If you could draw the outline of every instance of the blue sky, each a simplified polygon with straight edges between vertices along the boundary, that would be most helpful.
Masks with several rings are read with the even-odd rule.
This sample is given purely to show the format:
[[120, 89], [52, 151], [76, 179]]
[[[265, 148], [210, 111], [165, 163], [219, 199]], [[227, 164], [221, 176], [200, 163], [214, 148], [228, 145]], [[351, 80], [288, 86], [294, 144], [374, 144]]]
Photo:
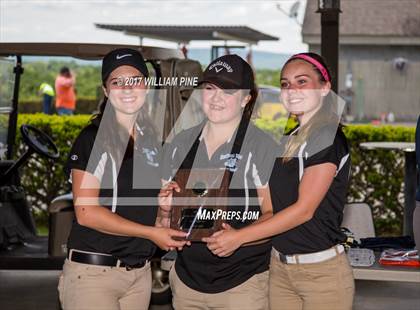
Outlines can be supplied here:
[[[75, 42], [139, 44], [139, 38], [132, 36], [128, 36], [118, 32], [96, 29], [93, 23], [144, 24], [208, 25], [216, 24], [223, 25], [245, 25], [282, 39], [276, 42], [261, 42], [254, 49], [288, 54], [307, 50], [306, 44], [302, 44], [301, 29], [297, 22], [289, 18], [282, 10], [288, 12], [290, 8], [297, 0], [261, 0], [257, 1], [237, 0], [226, 1], [222, 0], [186, 0], [182, 1], [174, 0], [135, 1], [131, 0], [119, 1], [103, 0], [99, 1], [91, 0], [42, 0], [0, 0], [0, 42]], [[164, 47], [175, 47], [176, 43], [171, 43], [149, 39], [145, 39], [142, 44], [149, 45], [156, 45]], [[302, 23], [306, 0], [300, 0], [301, 4], [299, 9], [298, 20]], [[212, 42], [192, 42], [189, 47], [209, 47]], [[278, 9], [279, 4], [283, 10]]]

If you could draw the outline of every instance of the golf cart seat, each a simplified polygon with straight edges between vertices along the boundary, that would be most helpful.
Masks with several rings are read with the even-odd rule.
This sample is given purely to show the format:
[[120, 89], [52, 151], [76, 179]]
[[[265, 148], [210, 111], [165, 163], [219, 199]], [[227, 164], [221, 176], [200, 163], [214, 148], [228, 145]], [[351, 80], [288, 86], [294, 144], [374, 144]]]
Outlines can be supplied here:
[[56, 257], [62, 257], [66, 256], [67, 252], [67, 241], [71, 228], [74, 217], [73, 197], [72, 193], [68, 193], [57, 197], [52, 201], [49, 207], [49, 242], [48, 251], [49, 255]]
[[72, 193], [68, 193], [68, 194], [61, 195], [53, 199], [49, 207], [49, 212], [51, 213], [55, 213], [59, 212], [64, 211], [69, 208], [73, 209], [73, 197]]

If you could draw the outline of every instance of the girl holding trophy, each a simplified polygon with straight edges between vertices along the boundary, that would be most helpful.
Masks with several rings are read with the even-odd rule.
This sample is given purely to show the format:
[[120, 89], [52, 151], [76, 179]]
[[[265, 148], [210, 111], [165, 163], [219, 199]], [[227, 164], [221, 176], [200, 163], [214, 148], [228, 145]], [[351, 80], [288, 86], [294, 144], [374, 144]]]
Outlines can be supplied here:
[[[67, 245], [68, 253], [59, 282], [59, 298], [64, 309], [148, 309], [151, 293], [151, 277], [150, 260], [155, 250], [155, 244], [166, 250], [172, 247], [182, 247], [186, 241], [174, 241], [172, 237], [184, 237], [185, 233], [161, 227], [155, 227], [157, 208], [157, 194], [160, 187], [159, 152], [159, 145], [150, 122], [144, 112], [147, 87], [141, 79], [148, 76], [146, 64], [141, 54], [136, 50], [124, 48], [112, 51], [105, 56], [102, 63], [102, 77], [103, 87], [106, 97], [97, 116], [82, 130], [71, 149], [66, 168], [71, 180], [76, 219], [73, 223]], [[133, 180], [133, 172], [134, 168], [146, 175], [149, 186], [145, 188], [136, 187]], [[141, 203], [143, 198], [150, 198], [154, 203]], [[134, 78], [138, 83], [126, 83]]]
[[208, 243], [214, 254], [220, 257], [228, 257], [244, 244], [271, 237], [273, 246], [270, 267], [270, 306], [271, 310], [282, 309], [351, 309], [354, 292], [354, 281], [352, 271], [341, 244], [346, 238], [340, 229], [348, 184], [350, 165], [349, 148], [340, 124], [340, 110], [337, 98], [331, 93], [331, 75], [323, 59], [319, 55], [312, 53], [302, 53], [293, 56], [287, 61], [281, 72], [281, 98], [287, 110], [298, 119], [299, 125], [284, 140], [270, 179], [270, 187], [274, 213], [273, 217], [238, 230], [228, 229], [208, 239]]
[[[268, 135], [254, 126], [250, 120], [258, 93], [254, 81], [254, 76], [251, 66], [237, 55], [225, 55], [213, 61], [205, 70], [199, 91], [202, 101], [202, 108], [206, 119], [199, 125], [183, 131], [176, 136], [164, 153], [163, 167], [165, 180], [178, 180], [175, 171], [185, 168], [191, 169], [191, 176], [195, 169], [206, 169], [219, 171], [228, 178], [228, 188], [220, 189], [218, 193], [225, 192], [229, 197], [227, 205], [223, 206], [228, 214], [236, 214], [234, 218], [224, 221], [223, 228], [228, 229], [245, 227], [253, 222], [244, 218], [244, 214], [251, 212], [258, 212], [260, 221], [272, 216], [272, 212], [268, 186], [268, 181], [271, 170], [270, 162], [274, 163], [274, 152], [275, 144]], [[268, 268], [271, 246], [269, 242], [262, 242], [244, 245], [229, 257], [219, 257], [211, 252], [212, 248], [206, 242], [206, 237], [197, 241], [179, 251], [174, 267], [170, 270], [170, 282], [173, 294], [173, 305], [175, 309], [247, 309], [251, 310], [268, 309]], [[162, 220], [167, 222], [170, 214], [174, 214], [176, 206], [165, 199], [186, 190], [173, 181], [163, 189], [160, 194], [162, 201], [160, 209]], [[190, 220], [186, 217], [181, 220], [189, 222], [187, 227], [208, 227], [206, 222], [197, 223], [197, 212]]]

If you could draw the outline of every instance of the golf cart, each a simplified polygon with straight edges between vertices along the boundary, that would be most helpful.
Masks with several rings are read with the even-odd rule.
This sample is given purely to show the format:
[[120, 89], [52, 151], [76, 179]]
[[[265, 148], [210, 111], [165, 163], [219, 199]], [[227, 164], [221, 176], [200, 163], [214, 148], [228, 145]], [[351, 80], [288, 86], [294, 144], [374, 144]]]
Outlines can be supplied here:
[[[201, 67], [199, 63], [185, 60], [181, 51], [154, 47], [121, 45], [95, 44], [53, 43], [0, 43], [0, 269], [16, 270], [20, 269], [41, 270], [61, 270], [67, 251], [66, 243], [74, 217], [73, 200], [71, 194], [62, 195], [53, 199], [48, 207], [49, 217], [49, 236], [39, 236], [32, 216], [31, 207], [26, 198], [24, 189], [21, 185], [19, 173], [19, 168], [25, 165], [32, 154], [36, 153], [54, 162], [60, 155], [57, 147], [49, 136], [38, 129], [28, 125], [22, 125], [19, 130], [27, 148], [26, 152], [18, 159], [14, 159], [17, 147], [15, 143], [16, 139], [20, 78], [24, 71], [23, 56], [57, 56], [70, 57], [86, 60], [99, 60], [112, 49], [123, 47], [138, 49], [142, 52], [151, 69], [151, 75], [158, 77], [163, 75], [176, 76], [180, 74], [177, 70], [177, 64], [183, 63], [183, 74], [187, 74], [185, 68], [186, 62], [194, 75], [201, 74]], [[164, 104], [164, 113], [162, 134], [163, 138], [170, 132], [182, 108], [190, 93], [184, 89], [168, 88]], [[160, 268], [160, 258], [164, 253], [158, 250], [152, 261], [153, 282], [152, 295], [152, 304], [165, 304], [170, 302], [171, 295], [168, 279], [168, 273]]]

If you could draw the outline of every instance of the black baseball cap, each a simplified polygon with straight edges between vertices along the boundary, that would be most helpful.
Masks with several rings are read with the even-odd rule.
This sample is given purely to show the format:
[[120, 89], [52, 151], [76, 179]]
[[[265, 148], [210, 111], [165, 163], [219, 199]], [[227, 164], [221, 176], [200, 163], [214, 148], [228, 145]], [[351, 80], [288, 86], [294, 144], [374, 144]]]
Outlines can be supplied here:
[[127, 48], [119, 48], [112, 51], [105, 55], [102, 62], [102, 81], [104, 85], [111, 72], [117, 68], [124, 65], [128, 65], [133, 67], [137, 69], [147, 78], [149, 74], [146, 64], [142, 55], [139, 51], [133, 49]]
[[203, 77], [198, 84], [207, 83], [205, 82], [211, 83], [223, 89], [253, 89], [254, 85], [254, 74], [252, 68], [246, 61], [236, 54], [225, 55], [218, 58], [211, 62], [204, 72]]

